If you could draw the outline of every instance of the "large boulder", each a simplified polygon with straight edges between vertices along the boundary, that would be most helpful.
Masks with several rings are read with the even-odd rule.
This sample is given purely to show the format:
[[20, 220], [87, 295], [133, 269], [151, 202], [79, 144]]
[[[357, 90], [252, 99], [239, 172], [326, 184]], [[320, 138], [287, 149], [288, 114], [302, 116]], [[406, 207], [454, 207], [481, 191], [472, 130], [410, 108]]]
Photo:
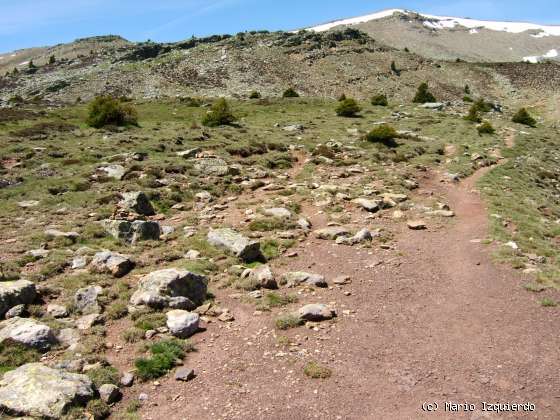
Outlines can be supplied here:
[[98, 273], [108, 273], [116, 277], [122, 277], [132, 270], [135, 264], [129, 256], [111, 252], [112, 251], [103, 251], [94, 255], [93, 259], [90, 265], [90, 271]]
[[138, 220], [131, 222], [127, 220], [104, 220], [103, 224], [108, 233], [115, 238], [128, 243], [134, 244], [139, 241], [150, 240], [159, 240], [161, 233], [161, 229], [159, 223], [152, 221], [148, 221]]
[[166, 323], [172, 335], [181, 338], [188, 338], [197, 332], [199, 328], [199, 324], [200, 316], [196, 313], [190, 312], [183, 310], [173, 310], [166, 313], [167, 321]]
[[144, 192], [127, 192], [122, 194], [122, 199], [119, 204], [120, 207], [124, 209], [141, 215], [150, 216], [154, 215], [155, 211], [150, 201]]
[[34, 283], [26, 280], [18, 280], [12, 281], [0, 282], [0, 317], [3, 317], [9, 309], [15, 306], [25, 304], [29, 304], [33, 302], [36, 296], [36, 289]]
[[77, 310], [83, 314], [101, 313], [101, 308], [98, 302], [98, 297], [103, 293], [103, 289], [99, 286], [95, 285], [79, 289], [75, 294], [74, 300]]
[[206, 297], [207, 291], [207, 277], [183, 270], [171, 269], [165, 269], [150, 273], [141, 279], [137, 290], [132, 296], [130, 301], [133, 306], [146, 306], [155, 308], [174, 307], [180, 307], [183, 309], [193, 309], [202, 304]]
[[22, 366], [12, 371], [5, 373], [0, 383], [0, 412], [6, 415], [19, 416], [31, 416], [35, 418], [59, 419], [73, 406], [79, 404], [83, 405], [95, 396], [93, 383], [87, 376], [50, 368], [40, 363], [30, 363]]
[[208, 233], [207, 238], [209, 243], [214, 246], [224, 249], [244, 261], [249, 262], [261, 259], [262, 255], [259, 242], [248, 238], [229, 228], [224, 228], [220, 229], [211, 229]]
[[49, 326], [39, 323], [33, 319], [27, 318], [14, 317], [4, 321], [0, 322], [0, 343], [6, 340], [11, 340], [22, 344], [29, 347], [37, 349], [41, 351], [45, 351], [49, 350], [50, 346], [56, 342], [56, 339], [53, 332]]

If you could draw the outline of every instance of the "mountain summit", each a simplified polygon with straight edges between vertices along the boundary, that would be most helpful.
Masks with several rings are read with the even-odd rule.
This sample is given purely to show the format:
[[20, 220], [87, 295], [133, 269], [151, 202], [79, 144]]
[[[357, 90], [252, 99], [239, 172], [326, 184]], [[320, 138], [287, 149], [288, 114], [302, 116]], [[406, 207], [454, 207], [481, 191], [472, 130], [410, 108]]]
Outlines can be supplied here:
[[495, 62], [527, 61], [534, 63], [548, 59], [558, 59], [560, 46], [560, 26], [551, 26], [522, 22], [491, 21], [432, 15], [401, 9], [390, 9], [367, 15], [335, 21], [308, 28], [310, 31], [322, 32], [345, 26], [349, 26], [363, 31], [384, 43], [400, 49], [407, 48], [421, 55], [436, 59], [460, 59], [470, 61]]

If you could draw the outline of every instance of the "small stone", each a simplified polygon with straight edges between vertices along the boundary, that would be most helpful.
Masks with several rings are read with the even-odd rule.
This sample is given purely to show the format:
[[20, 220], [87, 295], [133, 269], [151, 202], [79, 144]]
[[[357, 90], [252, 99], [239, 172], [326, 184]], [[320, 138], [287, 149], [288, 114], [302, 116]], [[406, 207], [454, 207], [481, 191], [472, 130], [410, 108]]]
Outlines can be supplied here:
[[200, 318], [198, 314], [181, 310], [173, 310], [166, 313], [167, 321], [167, 325], [172, 335], [181, 338], [188, 338], [197, 332], [199, 328], [199, 322]]
[[179, 367], [175, 373], [175, 380], [181, 381], [185, 381], [186, 382], [191, 380], [195, 378], [195, 373], [193, 369], [188, 368], [184, 367]]
[[134, 375], [131, 373], [127, 373], [129, 372], [125, 373], [124, 373], [120, 379], [120, 384], [125, 387], [129, 387], [133, 385], [134, 381]]
[[226, 322], [232, 322], [236, 319], [234, 317], [230, 312], [226, 311], [227, 312], [223, 312], [218, 318], [219, 321]]
[[414, 220], [412, 221], [408, 221], [407, 224], [408, 228], [412, 230], [422, 230], [426, 229], [426, 224], [424, 221], [418, 220]]

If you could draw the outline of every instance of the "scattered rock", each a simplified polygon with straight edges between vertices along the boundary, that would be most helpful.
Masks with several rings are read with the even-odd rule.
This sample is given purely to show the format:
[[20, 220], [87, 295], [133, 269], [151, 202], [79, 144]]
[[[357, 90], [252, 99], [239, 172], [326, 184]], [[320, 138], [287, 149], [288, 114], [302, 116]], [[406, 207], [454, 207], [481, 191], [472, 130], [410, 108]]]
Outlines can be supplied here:
[[171, 333], [173, 335], [180, 338], [188, 338], [197, 332], [199, 328], [199, 322], [200, 318], [198, 314], [182, 310], [173, 310], [166, 313], [167, 321], [166, 325]]
[[46, 313], [54, 318], [63, 318], [68, 316], [68, 311], [66, 307], [61, 305], [53, 304], [48, 304], [46, 309]]
[[103, 318], [100, 314], [94, 313], [92, 314], [86, 315], [79, 318], [75, 321], [76, 327], [80, 330], [87, 330], [91, 328], [95, 325], [100, 323], [103, 322]]
[[261, 288], [270, 289], [277, 289], [278, 285], [270, 268], [268, 265], [262, 265], [250, 271], [249, 278], [253, 279], [257, 283], [257, 287]]
[[229, 166], [225, 160], [218, 158], [199, 158], [195, 160], [194, 169], [202, 175], [209, 176], [215, 176], [238, 175], [239, 171], [236, 167]]
[[0, 343], [8, 339], [18, 342], [26, 346], [34, 348], [42, 351], [46, 351], [57, 341], [51, 329], [51, 328], [34, 320], [35, 319], [16, 317], [0, 322]]
[[306, 231], [311, 229], [312, 225], [312, 223], [307, 219], [303, 217], [301, 217], [297, 220], [297, 224], [301, 229], [306, 230]]
[[119, 401], [122, 396], [120, 389], [116, 385], [112, 384], [104, 384], [99, 387], [99, 395], [101, 400], [108, 404], [111, 404]]
[[199, 251], [193, 250], [189, 250], [184, 256], [185, 259], [191, 260], [195, 260], [199, 259], [201, 254]]
[[132, 296], [130, 301], [133, 306], [147, 306], [160, 309], [169, 306], [173, 298], [182, 297], [188, 299], [190, 303], [188, 308], [193, 309], [202, 303], [206, 297], [207, 289], [207, 278], [184, 270], [170, 269], [166, 269], [150, 273], [141, 279], [137, 290]]
[[232, 322], [236, 319], [235, 318], [230, 312], [226, 310], [221, 314], [218, 316], [218, 320], [222, 322]]
[[95, 254], [91, 263], [90, 264], [90, 271], [98, 273], [108, 273], [118, 278], [123, 276], [132, 270], [135, 264], [129, 256], [111, 252], [106, 250]]
[[77, 240], [79, 236], [80, 235], [76, 232], [64, 232], [54, 229], [48, 229], [44, 232], [47, 237], [55, 238], [64, 237], [62, 238], [67, 238], [73, 241]]
[[16, 317], [23, 317], [26, 313], [26, 309], [25, 305], [21, 304], [13, 307], [5, 313], [5, 318], [8, 319]]
[[133, 385], [134, 381], [134, 375], [131, 373], [127, 373], [129, 372], [125, 373], [124, 373], [120, 379], [120, 384], [125, 387], [129, 387]]
[[263, 214], [270, 217], [274, 217], [280, 219], [289, 219], [293, 216], [292, 215], [291, 211], [285, 208], [281, 207], [277, 208], [272, 208], [264, 209], [262, 210]]
[[188, 159], [196, 157], [197, 154], [201, 152], [201, 149], [199, 148], [192, 148], [194, 149], [190, 149], [182, 151], [177, 152], [176, 155], [183, 158]]
[[380, 210], [380, 206], [381, 202], [378, 200], [374, 200], [365, 198], [358, 198], [351, 201], [356, 204], [357, 204], [365, 210], [369, 212], [376, 212]]
[[420, 105], [421, 109], [422, 108], [433, 110], [443, 110], [445, 104], [440, 102], [435, 102], [433, 103], [425, 103]]
[[35, 207], [39, 205], [39, 201], [33, 200], [28, 200], [26, 201], [22, 201], [17, 203], [18, 206], [25, 209]]
[[93, 383], [86, 375], [71, 373], [47, 367], [40, 363], [30, 363], [22, 366], [12, 371], [5, 373], [0, 383], [0, 411], [16, 415], [53, 419], [61, 419], [69, 407], [79, 404], [83, 405], [95, 395]]
[[40, 249], [31, 250], [27, 251], [26, 254], [27, 255], [31, 256], [37, 259], [45, 258], [49, 255], [50, 251], [46, 249], [42, 248], [38, 248]]
[[122, 194], [122, 200], [118, 203], [121, 208], [141, 215], [150, 216], [154, 215], [155, 213], [154, 209], [150, 201], [144, 192], [127, 192]]
[[9, 309], [17, 305], [24, 304], [30, 304], [35, 300], [37, 293], [34, 283], [26, 280], [17, 280], [15, 281], [8, 281], [0, 282], [0, 317], [4, 316]]
[[223, 228], [221, 229], [211, 229], [208, 233], [208, 242], [212, 245], [224, 249], [244, 261], [249, 262], [262, 259], [262, 254], [260, 248], [260, 243], [257, 241], [251, 240], [229, 228]]
[[123, 166], [116, 164], [112, 164], [114, 165], [109, 165], [100, 167], [96, 169], [96, 176], [100, 176], [108, 178], [112, 178], [118, 180], [122, 180], [126, 172]]
[[412, 230], [423, 230], [427, 227], [425, 222], [420, 220], [411, 220], [413, 221], [408, 221], [407, 224], [408, 228]]

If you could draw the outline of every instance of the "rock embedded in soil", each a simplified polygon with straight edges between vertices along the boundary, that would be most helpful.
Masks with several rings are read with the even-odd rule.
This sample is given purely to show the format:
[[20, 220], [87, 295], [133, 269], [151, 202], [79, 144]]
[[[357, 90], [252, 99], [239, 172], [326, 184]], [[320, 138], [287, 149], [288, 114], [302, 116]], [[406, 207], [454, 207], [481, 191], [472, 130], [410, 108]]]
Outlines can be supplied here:
[[135, 264], [131, 257], [109, 251], [103, 251], [95, 254], [90, 264], [90, 271], [98, 273], [107, 273], [112, 275], [115, 277], [121, 277], [129, 273], [133, 268]]
[[191, 380], [195, 378], [195, 373], [193, 369], [184, 367], [179, 367], [176, 371], [174, 376], [176, 381], [184, 381], [186, 382]]
[[131, 373], [127, 373], [124, 373], [120, 379], [120, 385], [124, 386], [125, 387], [129, 387], [133, 385], [134, 381], [134, 375]]
[[325, 304], [308, 304], [299, 309], [296, 315], [301, 319], [305, 321], [319, 321], [328, 320], [336, 317], [336, 311], [332, 308]]
[[319, 239], [330, 240], [335, 240], [339, 237], [346, 236], [351, 236], [351, 231], [345, 227], [339, 226], [332, 226], [321, 229], [314, 231], [316, 237]]
[[364, 198], [358, 198], [353, 200], [352, 201], [352, 202], [358, 205], [365, 210], [369, 212], [376, 212], [380, 210], [381, 206], [381, 201]]
[[151, 216], [155, 214], [155, 211], [150, 201], [144, 192], [127, 192], [122, 194], [122, 199], [119, 203], [119, 205], [122, 209], [136, 213], [140, 215]]
[[46, 310], [47, 315], [51, 316], [54, 318], [63, 318], [68, 316], [68, 311], [66, 307], [61, 305], [55, 304], [48, 304]]
[[60, 419], [72, 405], [85, 405], [89, 400], [94, 398], [95, 394], [93, 383], [86, 375], [71, 373], [47, 367], [40, 363], [30, 363], [22, 366], [12, 371], [5, 373], [0, 383], [0, 412], [8, 413], [18, 416], [30, 416], [38, 418], [55, 419]]
[[122, 165], [114, 164], [100, 167], [96, 169], [96, 176], [101, 176], [118, 180], [122, 180], [126, 171]]
[[198, 331], [200, 318], [197, 313], [180, 310], [173, 310], [166, 313], [167, 320], [166, 324], [171, 334], [179, 338], [188, 338]]
[[[170, 306], [173, 302], [177, 302], [177, 298], [181, 298], [182, 304], [192, 310], [199, 305], [206, 299], [208, 278], [185, 270], [180, 270], [171, 268], [152, 272], [143, 277], [140, 281], [137, 289], [130, 299], [130, 303], [134, 306], [146, 306], [159, 309]], [[186, 306], [186, 299], [192, 303]]]
[[263, 214], [270, 217], [274, 217], [280, 219], [289, 219], [293, 216], [291, 211], [287, 209], [282, 207], [277, 207], [279, 208], [267, 208], [262, 210]]
[[282, 275], [282, 280], [286, 285], [288, 287], [295, 287], [302, 284], [323, 288], [328, 286], [324, 276], [318, 274], [303, 272], [289, 272]]
[[37, 294], [35, 284], [26, 280], [16, 280], [14, 281], [10, 281], [0, 282], [0, 317], [4, 316], [8, 310], [17, 305], [24, 304], [31, 304], [35, 299]]
[[274, 289], [278, 289], [278, 285], [276, 280], [269, 266], [267, 265], [262, 265], [250, 271], [248, 277], [255, 281], [257, 288]]
[[219, 229], [211, 229], [208, 233], [207, 238], [209, 243], [212, 245], [225, 250], [246, 262], [251, 262], [262, 259], [262, 255], [259, 242], [248, 238], [229, 228], [223, 228]]
[[16, 317], [0, 322], [0, 343], [8, 339], [22, 344], [28, 347], [34, 348], [41, 351], [48, 351], [52, 345], [56, 343], [56, 339], [53, 332], [49, 326], [40, 323], [30, 318], [25, 318]]
[[408, 221], [407, 224], [408, 228], [412, 230], [423, 230], [427, 228], [427, 226], [425, 222], [421, 220], [411, 220], [413, 221]]

